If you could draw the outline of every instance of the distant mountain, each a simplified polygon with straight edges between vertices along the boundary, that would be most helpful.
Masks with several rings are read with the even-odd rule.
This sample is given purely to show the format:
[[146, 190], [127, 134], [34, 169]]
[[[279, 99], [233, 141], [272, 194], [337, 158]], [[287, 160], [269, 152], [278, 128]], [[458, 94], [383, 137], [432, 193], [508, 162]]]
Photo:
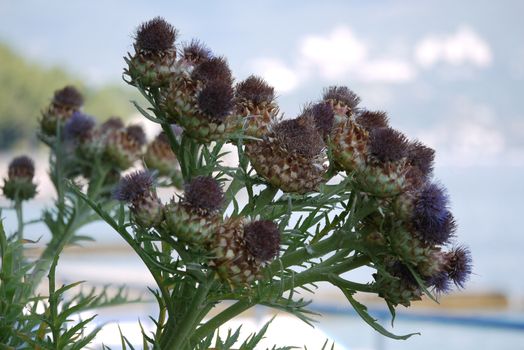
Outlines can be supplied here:
[[0, 43], [0, 150], [9, 149], [21, 142], [34, 142], [35, 128], [42, 109], [49, 103], [54, 91], [66, 85], [73, 84], [84, 94], [86, 103], [84, 108], [85, 112], [98, 118], [105, 118], [116, 115], [126, 117], [134, 112], [134, 107], [130, 104], [129, 100], [138, 98], [137, 94], [123, 83], [119, 85], [108, 85], [94, 88], [85, 86], [79, 79], [59, 67], [46, 67], [35, 62], [29, 62], [5, 45]]

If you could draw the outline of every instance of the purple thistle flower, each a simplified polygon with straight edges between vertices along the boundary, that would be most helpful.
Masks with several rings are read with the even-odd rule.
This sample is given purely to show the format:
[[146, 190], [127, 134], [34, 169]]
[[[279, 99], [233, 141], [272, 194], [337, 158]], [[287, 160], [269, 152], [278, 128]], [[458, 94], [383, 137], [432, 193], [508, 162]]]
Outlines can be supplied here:
[[195, 64], [199, 64], [212, 58], [213, 56], [212, 51], [206, 46], [197, 39], [192, 39], [190, 43], [184, 45], [182, 51], [182, 55], [184, 59], [191, 62]]
[[415, 278], [407, 266], [403, 263], [399, 261], [396, 261], [392, 263], [392, 264], [388, 269], [388, 271], [392, 276], [397, 277], [407, 285], [413, 287], [418, 287], [418, 284]]
[[81, 107], [84, 101], [81, 93], [73, 86], [66, 86], [62, 89], [54, 91], [53, 104], [61, 106], [65, 106], [77, 109]]
[[236, 90], [235, 97], [239, 99], [243, 99], [251, 102], [255, 105], [259, 105], [263, 103], [269, 103], [273, 101], [275, 97], [274, 88], [269, 85], [265, 80], [255, 75], [251, 75], [246, 79], [236, 85]]
[[173, 48], [178, 33], [175, 28], [161, 17], [156, 17], [151, 20], [143, 23], [137, 28], [135, 39], [135, 44], [137, 49], [141, 51], [158, 52], [166, 51]]
[[378, 128], [371, 130], [370, 135], [369, 149], [372, 156], [379, 161], [383, 163], [397, 161], [407, 156], [408, 143], [407, 138], [400, 132], [388, 127], [384, 128]]
[[192, 207], [196, 209], [201, 209], [210, 212], [218, 211], [222, 205], [224, 200], [224, 195], [221, 187], [217, 180], [209, 176], [199, 176], [192, 179], [185, 187], [184, 201]]
[[425, 284], [430, 287], [439, 295], [448, 293], [451, 289], [450, 277], [446, 271], [440, 271], [435, 274], [425, 279]]
[[77, 111], [69, 118], [64, 127], [65, 138], [71, 140], [82, 140], [87, 138], [95, 126], [96, 123], [93, 117], [89, 116], [78, 111]]
[[277, 225], [273, 222], [269, 220], [259, 220], [247, 224], [244, 229], [244, 236], [247, 248], [252, 255], [258, 260], [263, 262], [268, 261], [277, 256], [280, 248], [280, 231]]
[[198, 106], [203, 113], [208, 117], [210, 121], [215, 121], [220, 122], [224, 120], [226, 116], [230, 113], [234, 105], [233, 98], [233, 88], [226, 82], [216, 80], [208, 83], [204, 89], [199, 94], [197, 98]]
[[147, 141], [145, 133], [143, 129], [140, 125], [131, 125], [126, 128], [126, 132], [129, 137], [130, 137], [141, 146], [145, 145]]
[[309, 105], [305, 107], [302, 113], [302, 116], [306, 116], [309, 115], [313, 116], [316, 127], [323, 136], [326, 137], [331, 133], [333, 127], [334, 121], [334, 111], [332, 106], [329, 102], [323, 101], [313, 105]]
[[372, 111], [364, 110], [356, 116], [355, 121], [367, 130], [370, 131], [376, 128], [383, 128], [388, 127], [388, 118], [386, 112], [382, 111]]
[[144, 198], [149, 195], [154, 182], [154, 178], [151, 172], [142, 170], [134, 172], [120, 179], [119, 183], [113, 191], [112, 195], [113, 199], [130, 203], [134, 202], [140, 199]]
[[360, 97], [347, 87], [343, 86], [332, 86], [325, 89], [323, 95], [323, 100], [334, 100], [342, 103], [349, 107], [352, 111], [360, 102]]
[[451, 278], [457, 287], [462, 288], [472, 272], [472, 261], [471, 254], [468, 248], [462, 246], [458, 246], [448, 253], [446, 255], [447, 260], [446, 265], [446, 269], [450, 278]]
[[31, 181], [33, 179], [35, 172], [35, 168], [33, 160], [27, 156], [23, 155], [25, 156], [20, 156], [13, 159], [10, 163], [8, 167], [8, 179], [23, 179]]
[[434, 183], [430, 183], [418, 192], [415, 201], [411, 220], [412, 224], [419, 234], [426, 242], [434, 244], [441, 244], [446, 243], [456, 229], [456, 225], [453, 216], [448, 208], [449, 199], [445, 190], [441, 185]]
[[435, 151], [422, 143], [418, 141], [414, 141], [409, 144], [408, 148], [407, 157], [410, 164], [417, 167], [421, 172], [424, 178], [428, 178], [433, 170], [433, 163], [435, 156]]
[[103, 123], [100, 125], [101, 130], [106, 131], [109, 129], [111, 130], [115, 130], [119, 129], [124, 128], [124, 124], [121, 118], [119, 117], [111, 117], [108, 119]]
[[293, 152], [310, 159], [314, 158], [320, 154], [325, 147], [322, 137], [316, 128], [313, 118], [310, 116], [304, 116], [293, 119], [283, 120], [272, 128], [280, 145], [289, 152]]
[[212, 81], [221, 81], [230, 85], [232, 84], [233, 80], [231, 71], [227, 62], [225, 58], [221, 57], [214, 57], [210, 59], [205, 61], [196, 66], [192, 73], [191, 78], [194, 80], [199, 80], [206, 84]]

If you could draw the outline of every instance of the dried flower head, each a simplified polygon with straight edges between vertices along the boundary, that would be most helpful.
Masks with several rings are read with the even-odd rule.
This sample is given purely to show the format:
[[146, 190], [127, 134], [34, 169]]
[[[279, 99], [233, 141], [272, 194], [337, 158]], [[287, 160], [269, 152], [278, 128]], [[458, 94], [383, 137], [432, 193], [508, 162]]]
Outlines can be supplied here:
[[446, 269], [450, 278], [451, 278], [457, 287], [463, 288], [465, 283], [469, 277], [472, 272], [472, 260], [470, 251], [466, 247], [460, 246], [455, 248], [447, 254], [447, 258]]
[[192, 179], [185, 187], [184, 201], [193, 208], [205, 210], [211, 212], [218, 211], [222, 206], [224, 199], [224, 195], [221, 187], [217, 180], [209, 176], [199, 176]]
[[277, 124], [273, 127], [273, 131], [280, 145], [289, 152], [294, 152], [306, 158], [313, 158], [319, 155], [325, 147], [323, 140], [315, 125], [314, 120], [311, 116], [304, 116], [297, 118], [283, 121]]
[[151, 193], [151, 189], [154, 182], [154, 178], [151, 172], [147, 171], [136, 171], [120, 179], [118, 184], [114, 190], [112, 197], [117, 200], [126, 202], [131, 203], [146, 197]]
[[225, 58], [221, 57], [214, 57], [210, 59], [205, 61], [196, 66], [191, 76], [193, 80], [197, 80], [201, 81], [206, 84], [212, 81], [221, 81], [231, 85], [233, 81], [232, 73], [227, 62]]
[[387, 113], [383, 111], [371, 111], [365, 110], [357, 115], [355, 119], [356, 122], [367, 130], [370, 131], [376, 128], [383, 128], [388, 127], [388, 120]]
[[76, 111], [68, 120], [65, 125], [64, 128], [65, 137], [70, 140], [82, 140], [88, 137], [95, 126], [95, 121], [93, 117], [89, 116], [78, 111]]
[[397, 161], [407, 156], [408, 142], [404, 134], [391, 128], [378, 128], [372, 130], [370, 133], [369, 147], [371, 155], [381, 163]]
[[422, 143], [418, 141], [414, 141], [409, 144], [407, 152], [407, 156], [409, 163], [413, 166], [417, 167], [425, 178], [429, 177], [433, 170], [433, 164], [435, 156], [435, 151]]
[[267, 220], [258, 220], [260, 221], [255, 221], [248, 224], [244, 227], [244, 237], [248, 251], [258, 260], [263, 262], [268, 261], [277, 256], [280, 248], [280, 231], [277, 225], [273, 221]]
[[142, 51], [154, 52], [155, 53], [166, 51], [173, 48], [177, 35], [177, 30], [170, 24], [161, 17], [156, 17], [151, 20], [143, 23], [137, 28], [135, 39], [135, 43], [137, 50]]
[[275, 97], [274, 88], [269, 85], [265, 80], [260, 77], [252, 75], [246, 79], [236, 85], [236, 91], [235, 96], [237, 99], [246, 100], [251, 102], [255, 105], [260, 105], [263, 103], [271, 103]]
[[126, 132], [128, 136], [141, 146], [145, 145], [146, 141], [147, 142], [145, 133], [143, 129], [140, 125], [131, 125], [126, 128]]
[[29, 181], [33, 179], [35, 172], [35, 168], [33, 160], [27, 156], [20, 156], [13, 159], [10, 163], [8, 167], [8, 179], [21, 179]]
[[53, 99], [53, 104], [57, 105], [71, 108], [76, 109], [80, 108], [84, 103], [83, 97], [79, 91], [73, 86], [65, 86], [64, 88], [55, 91]]
[[216, 80], [208, 83], [204, 89], [198, 94], [197, 100], [199, 108], [210, 121], [223, 121], [233, 108], [234, 104], [233, 99], [233, 88], [227, 82]]
[[417, 192], [416, 198], [413, 209], [411, 221], [413, 226], [425, 241], [430, 243], [441, 244], [446, 243], [456, 229], [456, 225], [453, 216], [448, 208], [449, 201], [448, 196], [445, 190], [441, 185], [434, 183], [428, 183], [421, 190]]
[[197, 39], [193, 39], [189, 43], [184, 45], [182, 51], [182, 55], [184, 59], [194, 64], [199, 64], [212, 58], [213, 56], [211, 50]]
[[332, 86], [325, 89], [323, 95], [323, 100], [333, 100], [341, 103], [347, 106], [353, 110], [360, 102], [360, 97], [347, 87], [343, 86]]

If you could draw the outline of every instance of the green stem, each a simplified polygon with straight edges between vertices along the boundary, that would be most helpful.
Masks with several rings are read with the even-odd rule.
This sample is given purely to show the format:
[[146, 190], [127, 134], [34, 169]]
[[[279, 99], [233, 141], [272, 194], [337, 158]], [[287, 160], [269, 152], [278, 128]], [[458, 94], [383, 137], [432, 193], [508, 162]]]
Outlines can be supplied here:
[[16, 198], [15, 203], [15, 208], [17, 219], [18, 228], [17, 229], [17, 236], [19, 241], [22, 242], [23, 238], [24, 224], [23, 217], [22, 202], [20, 199]]
[[187, 310], [186, 314], [177, 322], [177, 329], [173, 332], [168, 333], [168, 335], [162, 342], [162, 349], [182, 350], [187, 343], [195, 327], [196, 323], [200, 322], [199, 317], [204, 317], [201, 312], [206, 306], [205, 304], [206, 298], [211, 287], [214, 283], [214, 274], [213, 272], [208, 275], [208, 280], [205, 282], [200, 284], [191, 304]]

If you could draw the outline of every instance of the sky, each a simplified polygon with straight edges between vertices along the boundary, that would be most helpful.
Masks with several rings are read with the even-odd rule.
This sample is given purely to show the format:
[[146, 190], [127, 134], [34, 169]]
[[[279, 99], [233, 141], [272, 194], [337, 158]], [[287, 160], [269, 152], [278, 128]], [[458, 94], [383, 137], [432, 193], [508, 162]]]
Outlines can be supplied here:
[[[521, 106], [524, 89], [524, 1], [460, 1], [446, 0], [410, 1], [276, 1], [103, 1], [72, 1], [0, 0], [0, 39], [31, 60], [50, 66], [59, 66], [79, 75], [92, 85], [110, 82], [124, 85], [121, 76], [124, 63], [122, 57], [132, 50], [133, 33], [139, 23], [160, 15], [178, 28], [181, 42], [197, 38], [203, 41], [217, 54], [226, 56], [238, 81], [254, 73], [263, 76], [276, 87], [282, 112], [289, 117], [297, 115], [304, 104], [319, 99], [324, 88], [331, 85], [347, 85], [362, 97], [361, 107], [388, 111], [393, 127], [400, 129], [410, 137], [419, 139], [437, 150], [436, 176], [448, 186], [459, 225], [461, 239], [469, 243], [477, 260], [475, 282], [490, 279], [490, 285], [514, 283], [496, 275], [502, 264], [524, 264], [520, 253], [524, 240], [521, 223], [524, 169], [524, 113]], [[513, 285], [512, 290], [524, 296], [524, 283]], [[501, 260], [495, 264], [487, 258], [491, 254], [499, 254]]]

